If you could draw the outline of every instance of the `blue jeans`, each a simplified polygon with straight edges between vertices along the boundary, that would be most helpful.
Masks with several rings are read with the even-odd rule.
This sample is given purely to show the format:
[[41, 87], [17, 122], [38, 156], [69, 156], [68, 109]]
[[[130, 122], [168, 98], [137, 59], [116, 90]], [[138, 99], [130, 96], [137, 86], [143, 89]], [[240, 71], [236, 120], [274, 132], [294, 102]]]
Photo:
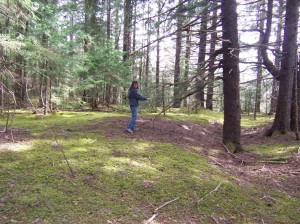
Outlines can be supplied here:
[[130, 108], [131, 110], [132, 116], [127, 126], [128, 129], [134, 130], [135, 124], [137, 118], [138, 112], [138, 106], [131, 106], [130, 104]]

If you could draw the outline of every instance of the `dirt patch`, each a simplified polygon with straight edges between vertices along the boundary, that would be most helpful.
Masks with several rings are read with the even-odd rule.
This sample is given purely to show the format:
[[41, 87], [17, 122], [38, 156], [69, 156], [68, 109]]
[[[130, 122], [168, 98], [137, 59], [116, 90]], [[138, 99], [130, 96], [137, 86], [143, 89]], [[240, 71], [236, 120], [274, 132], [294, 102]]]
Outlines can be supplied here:
[[8, 129], [7, 131], [3, 131], [4, 129], [5, 128], [0, 128], [0, 144], [7, 143], [16, 142], [20, 142], [27, 141], [31, 139], [30, 133], [25, 129]]

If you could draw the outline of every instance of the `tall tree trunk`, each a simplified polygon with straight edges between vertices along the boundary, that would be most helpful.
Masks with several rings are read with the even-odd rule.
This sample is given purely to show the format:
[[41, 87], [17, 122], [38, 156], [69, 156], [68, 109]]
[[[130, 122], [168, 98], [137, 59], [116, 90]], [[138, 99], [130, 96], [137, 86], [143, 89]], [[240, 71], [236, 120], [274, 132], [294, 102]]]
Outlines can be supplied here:
[[160, 30], [161, 12], [161, 3], [159, 0], [157, 4], [158, 8], [158, 19], [157, 23], [158, 25], [156, 31], [157, 31], [156, 36], [157, 40], [156, 57], [156, 65], [155, 80], [156, 98], [156, 107], [159, 107], [161, 103], [161, 99], [159, 99], [159, 93], [160, 75], [160, 38]]
[[[0, 73], [0, 91], [1, 93], [0, 98], [1, 96], [0, 101], [0, 114], [2, 114], [4, 109], [4, 99], [5, 101], [4, 96], [4, 80], [3, 75], [4, 77], [3, 73]], [[2, 60], [2, 47], [0, 47], [1, 54], [0, 57]]]
[[[109, 77], [106, 77], [105, 94], [105, 104], [106, 104], [108, 108], [111, 102], [112, 83], [112, 79], [113, 79], [110, 75]], [[111, 37], [111, 0], [107, 0], [107, 14], [106, 12], [107, 18], [106, 31], [107, 41], [110, 41]]]
[[[207, 109], [213, 110], [213, 104], [214, 84], [214, 74], [215, 70], [214, 66], [215, 62], [215, 57], [208, 62], [209, 64], [209, 69], [207, 89], [206, 106]], [[217, 18], [218, 20], [217, 13], [217, 9], [214, 9], [213, 12], [212, 16], [212, 20], [210, 40], [210, 50], [209, 55], [212, 56], [215, 52], [217, 37]]]
[[299, 107], [300, 103], [300, 55], [299, 53], [298, 58], [297, 74], [297, 98], [298, 102], [297, 100], [298, 113], [297, 111], [298, 115], [298, 130], [300, 126], [300, 105]]
[[[132, 47], [132, 51], [135, 52], [136, 50], [136, 39], [137, 23], [137, 1], [133, 1], [134, 7], [133, 5], [134, 9], [133, 24], [133, 30]], [[135, 80], [136, 80], [137, 76], [137, 71], [136, 60], [136, 56], [135, 53], [132, 57], [132, 79]]]
[[131, 44], [132, 18], [132, 11], [133, 9], [132, 4], [132, 0], [125, 0], [124, 11], [124, 20], [123, 39], [123, 50], [124, 54], [123, 57], [123, 61], [127, 61], [131, 52]]
[[[191, 28], [189, 27], [187, 28], [186, 41], [186, 46], [185, 59], [184, 76], [183, 75], [184, 80], [183, 91], [186, 92], [187, 92], [188, 88], [188, 80], [190, 65], [191, 46], [191, 34], [192, 36]], [[184, 107], [187, 107], [188, 101], [187, 103], [187, 98], [185, 98], [183, 103]]]
[[229, 149], [235, 153], [242, 151], [240, 140], [241, 131], [240, 120], [240, 108], [239, 79], [240, 81], [239, 72], [239, 45], [238, 41], [237, 18], [237, 14], [236, 10], [237, 6], [236, 0], [222, 0], [221, 7], [222, 12], [223, 48], [223, 75], [224, 87], [223, 91], [224, 93], [224, 114], [223, 137], [223, 142]]
[[[279, 0], [278, 13], [278, 21], [276, 35], [276, 41], [277, 45], [276, 49], [277, 53], [275, 56], [275, 65], [279, 70], [280, 66], [280, 60], [279, 52], [281, 52], [282, 40], [283, 19], [284, 7], [284, 2], [283, 0]], [[269, 114], [271, 115], [275, 113], [276, 109], [278, 94], [278, 87], [279, 85], [278, 80], [274, 79], [273, 78], [272, 84], [271, 101]]]
[[183, 16], [181, 15], [182, 11], [182, 6], [183, 0], [179, 0], [179, 5], [177, 13], [177, 22], [176, 41], [176, 47], [175, 60], [174, 79], [174, 102], [173, 107], [178, 108], [180, 108], [181, 103], [180, 98], [180, 77], [181, 71], [180, 67], [181, 59], [180, 61], [181, 56], [182, 44], [182, 34]]
[[204, 108], [205, 96], [204, 90], [205, 86], [205, 68], [204, 70], [205, 64], [206, 49], [207, 39], [207, 21], [208, 17], [207, 10], [203, 10], [205, 11], [202, 13], [201, 22], [201, 27], [199, 33], [200, 38], [199, 43], [198, 61], [197, 62], [198, 66], [197, 71], [198, 76], [197, 79], [197, 86], [198, 92], [197, 90], [196, 97], [197, 105], [199, 105], [203, 108]]
[[[131, 39], [132, 31], [132, 19], [133, 9], [132, 0], [125, 0], [124, 11], [124, 16], [123, 43], [123, 62], [127, 61], [129, 59], [131, 51], [132, 37]], [[122, 99], [125, 101], [127, 98], [126, 93], [127, 95], [126, 91], [123, 90], [122, 93]]]
[[[260, 113], [260, 108], [261, 102], [262, 90], [261, 85], [262, 87], [262, 74], [263, 70], [262, 65], [263, 60], [260, 49], [257, 49], [257, 62], [258, 60], [257, 71], [256, 89], [255, 100], [254, 117], [254, 121], [256, 118], [256, 114], [259, 113]], [[264, 26], [265, 10], [264, 11], [265, 6], [265, 2], [266, 1], [262, 0], [262, 2], [258, 4], [257, 13], [257, 19], [260, 32], [259, 41], [260, 44], [262, 44], [263, 40], [263, 36], [262, 34], [264, 30]]]
[[[17, 108], [21, 108], [25, 105], [26, 93], [26, 87], [25, 83], [26, 77], [25, 67], [26, 61], [23, 55], [18, 53], [16, 56], [15, 60], [16, 62], [14, 81], [14, 91], [17, 105]], [[25, 36], [27, 35], [27, 31], [26, 27], [22, 27], [21, 25], [18, 25], [17, 31], [18, 35], [20, 34]], [[27, 27], [28, 24], [24, 22], [24, 23]]]
[[299, 13], [299, 8], [300, 0], [287, 0], [286, 11], [286, 15], [284, 32], [283, 47], [283, 51], [281, 63], [280, 78], [278, 100], [275, 117], [272, 127], [268, 132], [267, 135], [272, 136], [274, 133], [279, 132], [283, 134], [287, 133], [290, 129], [290, 122], [291, 110], [293, 82], [295, 63], [296, 58], [297, 40], [298, 27]]
[[[296, 132], [297, 133], [298, 133], [299, 121], [299, 113], [298, 109], [299, 105], [299, 98], [300, 94], [299, 87], [299, 80], [300, 82], [298, 71], [298, 49], [296, 49], [296, 57], [294, 69], [294, 76], [293, 91], [292, 96], [291, 115], [291, 119], [290, 124], [291, 130]], [[296, 137], [299, 138], [299, 136]], [[297, 140], [299, 140], [298, 138]]]
[[146, 92], [148, 89], [149, 75], [150, 69], [150, 34], [151, 30], [150, 17], [150, 2], [148, 2], [147, 15], [148, 13], [148, 23], [146, 23], [147, 41], [146, 54], [145, 71], [145, 80], [144, 84]]
[[[114, 7], [115, 8], [114, 15], [114, 45], [116, 50], [120, 49], [119, 48], [120, 31], [119, 19], [119, 10], [120, 6], [116, 4]], [[113, 86], [112, 93], [112, 104], [116, 104], [118, 100], [118, 94], [119, 92], [117, 87], [115, 86]]]
[[26, 76], [24, 68], [25, 68], [25, 58], [20, 54], [19, 53], [16, 57], [16, 66], [14, 78], [14, 93], [16, 98], [17, 108], [21, 108], [24, 106], [26, 93], [25, 86], [25, 80]]

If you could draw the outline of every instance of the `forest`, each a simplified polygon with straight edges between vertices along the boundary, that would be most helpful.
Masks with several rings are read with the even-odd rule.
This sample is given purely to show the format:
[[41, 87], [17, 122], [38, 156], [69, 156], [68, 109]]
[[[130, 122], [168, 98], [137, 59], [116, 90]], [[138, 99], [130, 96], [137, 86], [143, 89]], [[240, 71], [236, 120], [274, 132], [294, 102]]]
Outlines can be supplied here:
[[[0, 223], [228, 223], [300, 223], [300, 166], [299, 128], [300, 120], [300, 71], [299, 0], [0, 0]], [[131, 115], [128, 103], [128, 90], [133, 80], [139, 83], [138, 92], [149, 100], [140, 103], [137, 124], [139, 131], [127, 134], [125, 130]]]

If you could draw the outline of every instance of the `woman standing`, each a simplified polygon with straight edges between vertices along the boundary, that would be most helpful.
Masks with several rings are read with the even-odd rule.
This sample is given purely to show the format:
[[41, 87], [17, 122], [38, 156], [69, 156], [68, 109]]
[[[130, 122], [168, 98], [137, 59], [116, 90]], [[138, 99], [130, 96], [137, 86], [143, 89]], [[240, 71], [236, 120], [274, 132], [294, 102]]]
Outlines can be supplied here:
[[148, 99], [144, 97], [138, 93], [138, 83], [137, 81], [133, 81], [128, 91], [128, 95], [129, 103], [131, 111], [132, 116], [127, 126], [127, 127], [126, 131], [130, 133], [131, 133], [136, 130], [135, 127], [135, 123], [137, 118], [138, 112], [139, 100], [144, 101]]

